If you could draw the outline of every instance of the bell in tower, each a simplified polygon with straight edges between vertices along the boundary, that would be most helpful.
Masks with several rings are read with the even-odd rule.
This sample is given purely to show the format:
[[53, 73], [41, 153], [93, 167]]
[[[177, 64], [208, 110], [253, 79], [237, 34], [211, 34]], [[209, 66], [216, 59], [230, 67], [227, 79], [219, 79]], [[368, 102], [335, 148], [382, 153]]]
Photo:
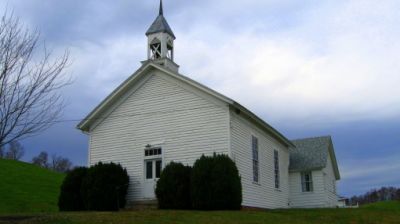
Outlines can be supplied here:
[[160, 7], [158, 16], [146, 33], [146, 35], [148, 38], [148, 59], [156, 63], [176, 72], [178, 71], [179, 67], [174, 61], [174, 40], [176, 39], [174, 34], [166, 20], [163, 14], [163, 9], [162, 0], [160, 0]]

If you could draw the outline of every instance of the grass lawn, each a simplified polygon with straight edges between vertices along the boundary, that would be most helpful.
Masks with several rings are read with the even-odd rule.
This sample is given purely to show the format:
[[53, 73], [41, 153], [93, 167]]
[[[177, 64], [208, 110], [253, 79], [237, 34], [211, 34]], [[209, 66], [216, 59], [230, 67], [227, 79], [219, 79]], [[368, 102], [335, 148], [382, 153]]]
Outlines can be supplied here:
[[396, 211], [400, 212], [400, 202], [396, 201], [389, 201], [387, 202], [380, 202], [369, 204], [363, 206], [364, 209], [377, 210], [398, 210]]
[[161, 211], [157, 210], [122, 212], [115, 213], [99, 212], [59, 213], [57, 206], [60, 185], [65, 175], [53, 172], [30, 164], [0, 159], [0, 224], [6, 223], [35, 224], [129, 224], [151, 224], [155, 223], [176, 224], [205, 224], [209, 223], [230, 224], [255, 224], [260, 223], [283, 224], [386, 224], [396, 223], [400, 224], [400, 202], [384, 202], [372, 204], [359, 209], [325, 209], [291, 210], [249, 211], [224, 211], [212, 212], [190, 211]]
[[321, 209], [299, 210], [282, 210], [260, 211], [225, 211], [211, 212], [189, 211], [161, 211], [155, 210], [112, 213], [89, 212], [85, 213], [56, 213], [39, 215], [35, 216], [23, 215], [15, 217], [0, 216], [0, 223], [11, 223], [28, 223], [37, 224], [41, 223], [46, 224], [100, 224], [104, 223], [129, 224], [150, 224], [154, 223], [177, 224], [209, 224], [213, 223], [224, 224], [255, 224], [260, 223], [283, 224], [385, 224], [400, 223], [400, 202], [392, 202], [388, 203], [381, 203], [357, 209]]
[[58, 211], [57, 203], [60, 186], [65, 176], [65, 175], [41, 168], [31, 164], [15, 161], [0, 159], [0, 214], [9, 213], [27, 213], [50, 212]]

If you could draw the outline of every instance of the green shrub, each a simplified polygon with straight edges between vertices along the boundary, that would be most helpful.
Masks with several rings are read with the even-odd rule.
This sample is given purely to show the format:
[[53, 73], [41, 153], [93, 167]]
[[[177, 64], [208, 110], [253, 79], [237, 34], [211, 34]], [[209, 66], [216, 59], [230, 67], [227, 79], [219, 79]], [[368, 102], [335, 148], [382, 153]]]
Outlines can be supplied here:
[[195, 162], [192, 173], [191, 182], [191, 191], [192, 205], [194, 209], [205, 210], [235, 210], [241, 208], [242, 196], [242, 189], [241, 182], [238, 170], [234, 162], [226, 155], [216, 155], [215, 153], [213, 157], [209, 157], [203, 156]]
[[104, 164], [100, 162], [94, 166], [90, 167], [88, 171], [85, 179], [83, 182], [81, 190], [84, 200], [86, 209], [90, 211], [116, 211], [125, 206], [126, 202], [126, 197], [129, 181], [129, 177], [126, 170], [121, 165], [112, 163]]
[[183, 164], [171, 162], [163, 170], [157, 184], [155, 192], [157, 197], [158, 201], [159, 208], [164, 209], [191, 209], [190, 184], [191, 172], [192, 168], [188, 166], [184, 166]]
[[83, 199], [81, 193], [81, 189], [82, 183], [87, 173], [87, 168], [83, 167], [79, 167], [74, 169], [68, 173], [64, 180], [62, 184], [58, 202], [58, 206], [60, 211], [80, 211], [85, 210]]

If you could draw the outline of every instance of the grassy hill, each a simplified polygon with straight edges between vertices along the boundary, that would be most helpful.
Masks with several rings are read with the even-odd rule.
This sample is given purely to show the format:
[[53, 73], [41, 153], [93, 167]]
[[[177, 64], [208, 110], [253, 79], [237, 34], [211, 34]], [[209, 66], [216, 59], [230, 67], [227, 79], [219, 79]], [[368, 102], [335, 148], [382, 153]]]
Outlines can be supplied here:
[[63, 180], [65, 175], [41, 168], [31, 164], [15, 161], [0, 159], [0, 213], [27, 213], [50, 212], [57, 211], [58, 209], [57, 204], [60, 186]]
[[380, 202], [369, 204], [364, 205], [361, 207], [365, 209], [382, 210], [394, 210], [399, 212], [400, 214], [400, 201], [386, 201], [384, 202]]

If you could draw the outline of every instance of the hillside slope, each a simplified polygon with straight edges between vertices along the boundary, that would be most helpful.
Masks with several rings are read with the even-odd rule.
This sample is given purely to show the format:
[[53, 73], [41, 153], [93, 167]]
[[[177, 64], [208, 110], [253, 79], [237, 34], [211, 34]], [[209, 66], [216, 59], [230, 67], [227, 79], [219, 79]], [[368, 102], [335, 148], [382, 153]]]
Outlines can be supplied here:
[[400, 201], [384, 201], [382, 202], [378, 202], [370, 204], [363, 205], [362, 208], [368, 209], [383, 210], [394, 210], [400, 212]]
[[31, 164], [15, 161], [0, 159], [0, 213], [28, 213], [47, 212], [58, 211], [57, 204], [60, 186], [65, 176], [65, 175], [41, 168]]

